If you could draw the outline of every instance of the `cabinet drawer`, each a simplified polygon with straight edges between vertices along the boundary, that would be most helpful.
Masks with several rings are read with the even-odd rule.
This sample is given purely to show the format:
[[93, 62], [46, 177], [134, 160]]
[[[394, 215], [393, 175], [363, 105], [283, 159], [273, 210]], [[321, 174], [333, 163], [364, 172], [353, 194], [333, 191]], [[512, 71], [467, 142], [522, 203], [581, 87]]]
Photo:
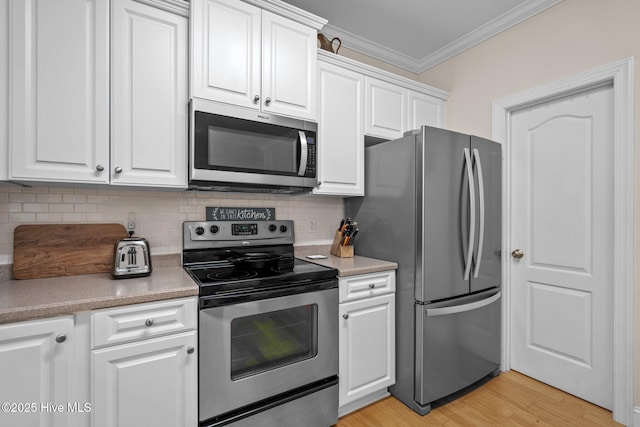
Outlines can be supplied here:
[[91, 316], [92, 332], [92, 348], [116, 344], [190, 330], [197, 329], [197, 297], [172, 300], [140, 304], [94, 311]]
[[350, 301], [395, 292], [395, 271], [386, 271], [383, 272], [351, 276], [339, 279], [339, 286], [340, 302]]

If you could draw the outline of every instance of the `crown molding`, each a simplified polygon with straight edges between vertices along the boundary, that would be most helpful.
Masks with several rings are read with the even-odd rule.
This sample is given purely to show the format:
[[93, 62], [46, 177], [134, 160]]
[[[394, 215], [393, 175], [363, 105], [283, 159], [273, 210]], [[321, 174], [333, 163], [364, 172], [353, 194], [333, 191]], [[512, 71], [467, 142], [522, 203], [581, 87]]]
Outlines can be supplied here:
[[394, 65], [417, 74], [421, 73], [432, 67], [513, 26], [537, 14], [558, 3], [563, 0], [532, 0], [514, 8], [484, 25], [465, 35], [423, 58], [419, 59], [406, 55], [329, 24], [324, 27], [323, 31], [333, 37], [339, 37], [344, 46], [350, 49]]
[[328, 21], [325, 19], [306, 11], [279, 0], [242, 0], [245, 2], [293, 20], [300, 23], [311, 27], [319, 31]]

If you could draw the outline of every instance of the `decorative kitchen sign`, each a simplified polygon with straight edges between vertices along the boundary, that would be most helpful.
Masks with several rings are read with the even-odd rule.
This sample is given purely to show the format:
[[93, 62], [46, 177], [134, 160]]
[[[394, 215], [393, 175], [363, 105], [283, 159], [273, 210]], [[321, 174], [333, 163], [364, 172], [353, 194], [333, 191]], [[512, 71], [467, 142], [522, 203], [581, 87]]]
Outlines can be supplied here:
[[206, 207], [206, 221], [260, 221], [275, 220], [275, 208], [235, 207]]

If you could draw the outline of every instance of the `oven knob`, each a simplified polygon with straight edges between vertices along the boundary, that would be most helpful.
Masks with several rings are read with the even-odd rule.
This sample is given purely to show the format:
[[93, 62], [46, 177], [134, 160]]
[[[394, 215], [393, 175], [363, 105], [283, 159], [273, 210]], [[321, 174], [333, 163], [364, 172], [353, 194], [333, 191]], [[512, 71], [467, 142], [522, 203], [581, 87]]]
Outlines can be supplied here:
[[219, 229], [220, 228], [216, 225], [212, 225], [210, 228], [211, 233], [215, 234], [218, 233]]
[[283, 225], [280, 227], [280, 231], [284, 233], [285, 232], [288, 230], [287, 226]]
[[195, 229], [195, 233], [200, 236], [204, 234], [205, 231], [203, 227], [200, 226]]
[[268, 230], [272, 232], [276, 231], [277, 228], [276, 225], [272, 224], [268, 226]]

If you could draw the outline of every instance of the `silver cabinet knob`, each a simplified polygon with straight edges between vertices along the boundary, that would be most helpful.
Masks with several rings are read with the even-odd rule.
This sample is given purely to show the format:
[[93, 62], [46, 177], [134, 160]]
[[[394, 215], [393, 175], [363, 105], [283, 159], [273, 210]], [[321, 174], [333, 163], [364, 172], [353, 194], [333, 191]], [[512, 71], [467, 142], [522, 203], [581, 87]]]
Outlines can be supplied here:
[[105, 171], [104, 170], [104, 166], [103, 166], [99, 164], [96, 166], [96, 170], [99, 172]]
[[146, 326], [149, 327], [153, 326], [155, 322], [154, 319], [150, 318], [146, 320], [145, 323]]
[[67, 338], [66, 334], [58, 334], [55, 339], [57, 343], [61, 343], [65, 342]]
[[342, 314], [344, 315], [342, 316], [345, 320], [349, 318], [349, 314], [345, 313], [346, 314]]
[[256, 103], [260, 100], [260, 96], [259, 95], [255, 95], [253, 99], [254, 103]]
[[268, 96], [265, 100], [265, 104], [269, 105], [271, 101], [271, 98], [269, 97]]
[[370, 283], [372, 284], [369, 284], [369, 288], [374, 289], [375, 288], [375, 284], [374, 283]]
[[190, 345], [187, 349], [187, 354], [193, 354], [195, 352], [195, 348], [191, 346]]
[[524, 254], [524, 252], [520, 249], [515, 249], [511, 254], [513, 258], [519, 259], [523, 258]]
[[122, 173], [123, 169], [121, 167], [117, 167], [114, 169], [115, 173]]

